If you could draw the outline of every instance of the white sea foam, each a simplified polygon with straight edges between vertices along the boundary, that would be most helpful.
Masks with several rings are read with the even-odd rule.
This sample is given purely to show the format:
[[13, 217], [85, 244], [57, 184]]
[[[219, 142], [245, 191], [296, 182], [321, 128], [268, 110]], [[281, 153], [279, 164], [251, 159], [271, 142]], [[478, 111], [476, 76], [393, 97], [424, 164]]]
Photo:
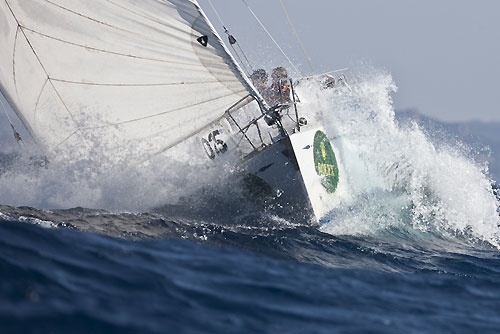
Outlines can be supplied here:
[[433, 232], [459, 234], [488, 241], [498, 246], [500, 236], [499, 229], [500, 220], [497, 210], [499, 203], [492, 193], [490, 180], [487, 175], [487, 165], [479, 163], [463, 152], [463, 147], [460, 143], [432, 142], [418, 125], [414, 124], [407, 128], [399, 127], [396, 121], [391, 96], [397, 89], [390, 74], [375, 70], [366, 70], [356, 75], [350, 89], [321, 90], [313, 83], [303, 90], [311, 107], [321, 111], [326, 131], [332, 133], [333, 126], [343, 140], [344, 152], [341, 158], [347, 175], [351, 196], [345, 199], [342, 207], [331, 212], [331, 221], [321, 227], [326, 232], [336, 234], [372, 234], [391, 227], [403, 227]]
[[188, 194], [201, 185], [213, 183], [220, 175], [218, 170], [211, 167], [199, 144], [194, 139], [176, 147], [166, 153], [158, 156], [146, 163], [136, 165], [118, 164], [113, 166], [102, 161], [103, 155], [97, 156], [90, 160], [77, 160], [54, 156], [46, 168], [33, 166], [29, 158], [21, 158], [0, 175], [0, 204], [18, 206], [25, 205], [40, 208], [69, 208], [76, 207], [99, 208], [118, 211], [144, 211], [156, 206], [176, 201], [180, 197]]

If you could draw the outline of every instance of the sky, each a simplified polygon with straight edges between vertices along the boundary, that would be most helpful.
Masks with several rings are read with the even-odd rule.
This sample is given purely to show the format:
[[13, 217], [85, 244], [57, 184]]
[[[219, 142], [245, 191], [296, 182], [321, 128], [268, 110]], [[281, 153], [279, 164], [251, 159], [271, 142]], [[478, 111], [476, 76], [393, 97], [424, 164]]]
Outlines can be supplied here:
[[[443, 121], [454, 122], [475, 120], [486, 121], [500, 121], [500, 0], [465, 1], [461, 0], [343, 0], [282, 0], [311, 59], [315, 73], [347, 67], [355, 68], [370, 66], [390, 72], [399, 90], [393, 96], [395, 109], [415, 109], [419, 112]], [[226, 26], [237, 39], [254, 67], [271, 68], [278, 65], [288, 65], [286, 60], [259, 26], [241, 0], [211, 0]], [[289, 29], [278, 0], [245, 0], [304, 75], [311, 73], [306, 61]], [[198, 0], [218, 31], [222, 34], [221, 25], [207, 0]]]

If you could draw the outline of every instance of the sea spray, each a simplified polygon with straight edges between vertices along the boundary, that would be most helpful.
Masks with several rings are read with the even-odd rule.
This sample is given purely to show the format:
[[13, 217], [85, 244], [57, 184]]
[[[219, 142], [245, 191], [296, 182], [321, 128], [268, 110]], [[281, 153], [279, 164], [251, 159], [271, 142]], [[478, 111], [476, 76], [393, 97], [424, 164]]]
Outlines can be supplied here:
[[223, 176], [221, 171], [210, 166], [198, 142], [193, 138], [184, 144], [173, 148], [167, 152], [141, 164], [109, 164], [105, 159], [105, 154], [95, 154], [89, 159], [73, 159], [66, 157], [53, 157], [44, 167], [34, 163], [32, 157], [20, 155], [9, 163], [9, 168], [0, 173], [0, 204], [17, 206], [31, 206], [39, 208], [68, 208], [79, 207], [96, 208], [117, 211], [146, 211], [156, 206], [177, 201], [181, 196], [186, 196], [203, 185], [210, 186]]
[[[109, 153], [119, 139], [108, 133], [102, 137], [95, 136], [87, 139], [91, 145], [82, 145], [74, 144], [75, 149], [51, 153], [45, 157], [40, 153], [35, 144], [31, 143], [14, 158], [10, 154], [8, 163], [3, 163], [0, 167], [0, 204], [16, 206], [29, 206], [46, 209], [67, 209], [77, 207], [108, 210], [116, 212], [147, 212], [155, 208], [176, 203], [191, 198], [191, 205], [199, 204], [203, 206], [211, 201], [210, 194], [228, 192], [228, 199], [235, 195], [233, 190], [237, 191], [238, 180], [232, 176], [238, 173], [238, 157], [231, 154], [224, 154], [213, 160], [208, 158], [200, 139], [208, 134], [206, 130], [144, 161], [128, 160], [127, 156], [140, 156], [138, 147], [121, 148], [122, 152]], [[252, 113], [259, 112], [256, 103], [246, 107], [238, 115], [249, 121]], [[254, 142], [258, 142], [260, 134], [253, 128], [246, 133]], [[221, 122], [222, 132], [230, 132], [227, 128], [227, 122]]]
[[308, 82], [301, 90], [307, 108], [321, 111], [324, 125], [330, 136], [342, 136], [343, 148], [342, 162], [346, 172], [352, 198], [345, 199], [342, 206], [331, 213], [331, 221], [321, 227], [323, 231], [335, 234], [377, 234], [394, 227], [405, 228], [484, 240], [498, 246], [500, 235], [499, 228], [500, 220], [497, 210], [499, 204], [492, 192], [491, 181], [487, 175], [487, 165], [476, 162], [463, 152], [463, 146], [459, 144], [433, 142], [416, 123], [403, 127], [397, 125], [391, 95], [398, 89], [389, 74], [375, 70], [366, 70], [361, 74], [357, 74], [349, 87], [340, 87], [330, 90], [320, 89], [317, 82]]

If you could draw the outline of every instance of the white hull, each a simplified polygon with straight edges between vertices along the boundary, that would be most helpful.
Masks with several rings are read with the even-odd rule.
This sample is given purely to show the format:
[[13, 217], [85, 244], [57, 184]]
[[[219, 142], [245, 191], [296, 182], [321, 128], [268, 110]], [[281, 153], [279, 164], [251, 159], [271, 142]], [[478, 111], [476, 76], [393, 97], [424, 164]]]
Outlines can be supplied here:
[[[339, 143], [331, 145], [335, 159], [336, 168], [330, 163], [323, 163], [323, 155], [328, 159], [328, 152], [321, 152], [321, 143], [316, 139], [326, 135], [321, 127], [318, 127], [295, 133], [252, 155], [244, 164], [245, 173], [252, 176], [255, 182], [260, 183], [275, 195], [271, 203], [282, 212], [289, 213], [300, 218], [311, 219], [321, 225], [323, 217], [340, 204], [339, 194], [346, 191], [344, 170], [338, 162], [341, 155], [341, 149]], [[321, 156], [313, 156], [315, 152]]]

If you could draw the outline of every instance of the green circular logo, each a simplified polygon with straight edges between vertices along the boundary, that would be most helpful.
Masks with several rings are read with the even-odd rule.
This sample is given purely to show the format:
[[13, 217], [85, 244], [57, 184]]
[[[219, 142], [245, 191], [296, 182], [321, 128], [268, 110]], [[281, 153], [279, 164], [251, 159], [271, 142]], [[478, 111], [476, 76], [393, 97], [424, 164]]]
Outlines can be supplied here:
[[315, 169], [317, 174], [322, 177], [321, 183], [329, 193], [334, 193], [338, 185], [339, 179], [339, 173], [336, 158], [330, 142], [328, 138], [324, 132], [318, 130], [315, 134], [313, 148]]

